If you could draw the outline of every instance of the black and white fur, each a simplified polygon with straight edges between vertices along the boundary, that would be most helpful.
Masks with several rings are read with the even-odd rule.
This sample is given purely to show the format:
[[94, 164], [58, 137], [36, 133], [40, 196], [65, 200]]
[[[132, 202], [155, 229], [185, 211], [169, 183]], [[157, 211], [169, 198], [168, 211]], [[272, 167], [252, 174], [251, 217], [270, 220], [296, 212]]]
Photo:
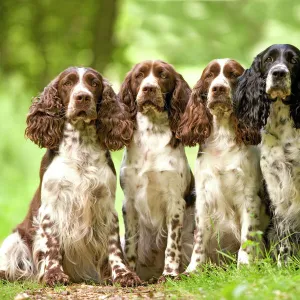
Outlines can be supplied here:
[[295, 254], [299, 247], [300, 215], [300, 50], [291, 45], [281, 44], [271, 46], [259, 54], [254, 60], [250, 69], [246, 70], [239, 80], [235, 96], [236, 114], [246, 123], [253, 128], [262, 128], [261, 167], [271, 202], [272, 225], [268, 234], [271, 246], [275, 246], [278, 264], [287, 263], [290, 255]]

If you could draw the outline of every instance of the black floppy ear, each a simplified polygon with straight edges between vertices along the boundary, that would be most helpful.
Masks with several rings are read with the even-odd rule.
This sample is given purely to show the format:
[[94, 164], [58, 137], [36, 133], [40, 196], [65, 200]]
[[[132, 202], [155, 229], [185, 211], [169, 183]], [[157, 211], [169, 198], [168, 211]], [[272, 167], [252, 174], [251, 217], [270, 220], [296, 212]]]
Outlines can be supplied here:
[[296, 78], [294, 81], [294, 85], [292, 81], [292, 91], [291, 95], [290, 114], [294, 122], [295, 128], [299, 129], [300, 127], [300, 67], [299, 65], [299, 70]]
[[260, 66], [261, 62], [261, 57], [259, 54], [254, 60], [250, 68], [245, 71], [242, 76], [238, 78], [236, 86], [233, 92], [233, 103], [236, 116], [246, 125], [255, 128], [259, 129], [263, 127], [266, 123], [269, 114], [270, 102], [266, 94], [266, 82], [261, 72]]

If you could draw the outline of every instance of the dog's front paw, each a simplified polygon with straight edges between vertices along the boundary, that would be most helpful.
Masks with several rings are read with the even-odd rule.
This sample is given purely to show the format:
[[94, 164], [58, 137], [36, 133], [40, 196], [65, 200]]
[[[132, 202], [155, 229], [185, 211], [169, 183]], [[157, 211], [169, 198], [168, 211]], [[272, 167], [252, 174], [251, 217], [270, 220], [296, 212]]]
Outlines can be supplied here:
[[42, 281], [47, 285], [51, 287], [53, 287], [56, 285], [65, 285], [69, 284], [69, 276], [64, 273], [60, 270], [59, 271], [55, 270], [48, 270], [44, 275]]
[[142, 282], [136, 273], [129, 271], [125, 270], [120, 272], [119, 272], [113, 280], [114, 285], [115, 284], [118, 284], [123, 287], [135, 287], [143, 284], [142, 283]]
[[176, 281], [181, 279], [179, 275], [180, 274], [162, 274], [158, 280], [158, 283], [164, 283], [168, 280], [166, 279], [174, 280]]

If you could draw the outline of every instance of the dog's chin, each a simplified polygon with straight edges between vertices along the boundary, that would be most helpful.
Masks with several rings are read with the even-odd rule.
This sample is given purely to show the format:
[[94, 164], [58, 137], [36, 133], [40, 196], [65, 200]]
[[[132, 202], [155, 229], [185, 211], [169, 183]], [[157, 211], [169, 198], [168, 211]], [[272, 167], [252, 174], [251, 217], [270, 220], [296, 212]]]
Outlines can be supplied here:
[[276, 86], [274, 87], [269, 88], [266, 92], [268, 96], [272, 101], [277, 101], [275, 100], [280, 99], [284, 101], [290, 96], [291, 92], [291, 90], [289, 88]]
[[97, 119], [97, 115], [96, 111], [80, 111], [75, 113], [71, 116], [69, 116], [70, 121], [74, 124], [80, 123], [79, 122], [88, 124]]
[[160, 106], [157, 104], [151, 101], [144, 101], [142, 104], [138, 105], [138, 110], [143, 114], [156, 114], [160, 113], [164, 111], [164, 107]]
[[212, 114], [219, 114], [226, 113], [232, 111], [232, 107], [230, 98], [226, 97], [219, 97], [221, 98], [214, 99], [208, 102], [208, 108]]

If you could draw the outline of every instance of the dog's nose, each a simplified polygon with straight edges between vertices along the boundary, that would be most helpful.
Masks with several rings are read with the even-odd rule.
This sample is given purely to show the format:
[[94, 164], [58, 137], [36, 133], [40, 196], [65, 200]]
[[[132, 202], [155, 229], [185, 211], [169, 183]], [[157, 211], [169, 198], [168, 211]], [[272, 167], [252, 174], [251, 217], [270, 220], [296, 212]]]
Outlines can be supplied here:
[[288, 73], [288, 71], [284, 69], [280, 69], [282, 68], [273, 70], [272, 74], [273, 78], [278, 79], [284, 78]]
[[89, 94], [85, 93], [78, 93], [77, 95], [76, 93], [75, 100], [78, 102], [90, 102], [91, 100], [91, 96]]
[[150, 84], [143, 86], [142, 91], [146, 94], [154, 94], [156, 90], [156, 87], [152, 85], [148, 85]]
[[214, 85], [212, 88], [212, 92], [214, 95], [218, 95], [225, 94], [228, 92], [228, 87], [227, 87], [223, 85]]

